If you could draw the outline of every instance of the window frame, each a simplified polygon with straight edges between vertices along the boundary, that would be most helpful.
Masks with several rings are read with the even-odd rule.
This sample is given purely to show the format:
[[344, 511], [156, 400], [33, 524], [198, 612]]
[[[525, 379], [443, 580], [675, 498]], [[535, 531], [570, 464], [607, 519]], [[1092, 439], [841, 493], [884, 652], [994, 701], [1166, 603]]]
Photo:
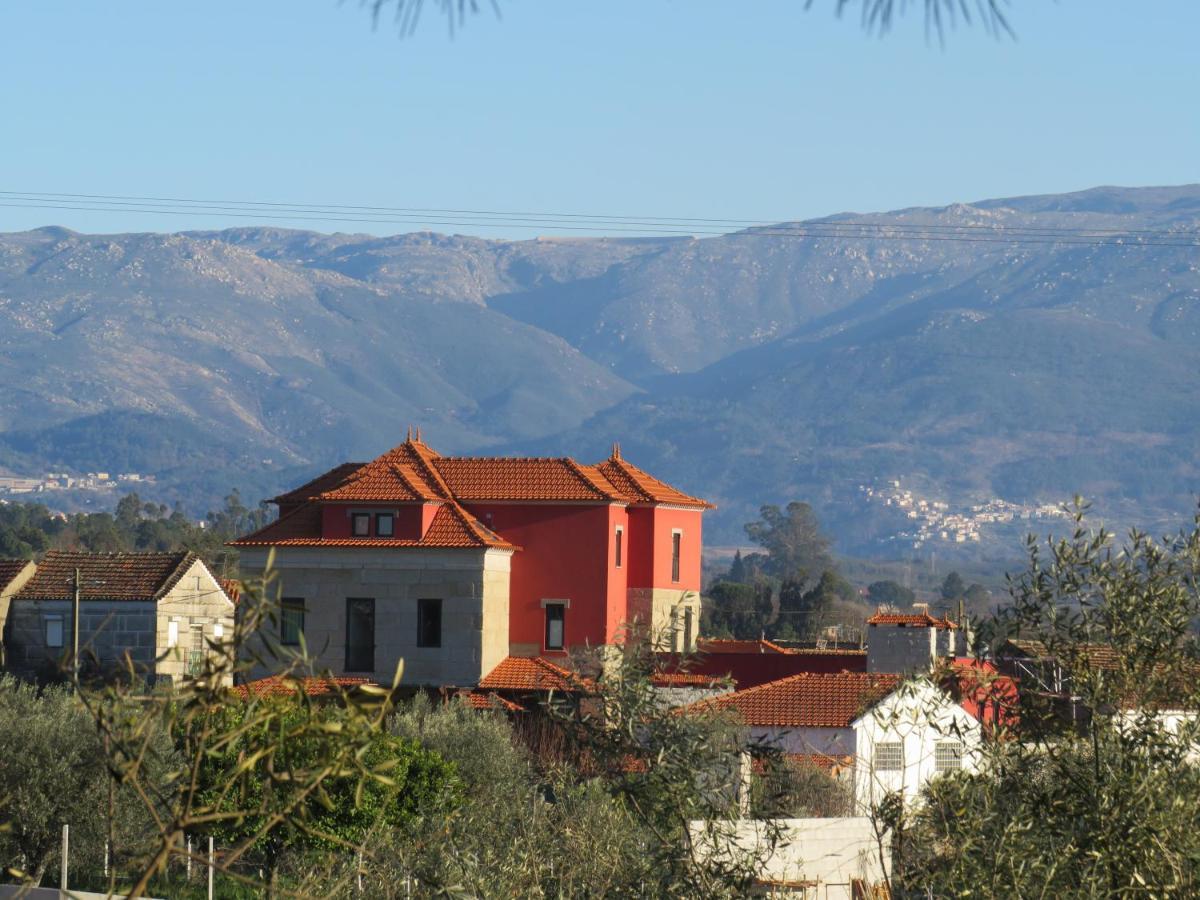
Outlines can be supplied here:
[[[881, 741], [874, 744], [872, 766], [875, 772], [903, 772], [904, 766], [903, 741]], [[894, 766], [891, 755], [894, 751]], [[888, 753], [885, 760], [885, 749]]]
[[671, 579], [672, 583], [678, 583], [681, 579], [681, 569], [682, 543], [683, 533], [682, 529], [673, 529], [671, 533]]
[[[351, 536], [356, 538], [367, 537], [371, 537], [371, 514], [367, 512], [351, 512]], [[359, 522], [364, 523], [364, 529], [360, 533], [359, 528]]]
[[[417, 602], [417, 610], [416, 647], [421, 648], [434, 649], [443, 647], [443, 610], [444, 606], [442, 598], [419, 598]], [[427, 633], [430, 627], [430, 610], [435, 610], [436, 630], [436, 639], [431, 641]]]
[[[47, 648], [52, 649], [62, 649], [65, 645], [65, 616], [61, 614], [43, 614], [43, 636]], [[52, 642], [50, 636], [50, 626], [55, 623], [58, 627], [58, 643]]]
[[[935, 771], [939, 773], [961, 771], [963, 767], [964, 747], [962, 741], [940, 741], [935, 743], [934, 750]], [[950, 764], [948, 757], [953, 754], [952, 765]]]
[[[395, 535], [395, 513], [390, 512], [376, 512], [374, 519], [375, 537], [386, 538], [393, 538]], [[383, 521], [387, 521], [387, 531], [385, 532], [381, 526]]]
[[[347, 672], [373, 673], [375, 665], [376, 635], [376, 602], [374, 597], [347, 597], [345, 608], [345, 644], [343, 662], [343, 669]], [[365, 657], [361, 659], [355, 658], [354, 663], [369, 662], [371, 666], [367, 667], [359, 665], [352, 667], [351, 662], [351, 642], [351, 625], [352, 613], [356, 604], [370, 604], [370, 636], [369, 659]], [[355, 647], [359, 653], [363, 652], [366, 644]]]
[[[281, 646], [300, 646], [300, 635], [305, 631], [305, 598], [283, 597], [280, 603], [279, 636]], [[295, 639], [289, 640], [287, 626], [290, 621], [295, 623]]]
[[[544, 612], [544, 623], [543, 646], [545, 650], [553, 650], [557, 651], [564, 650], [566, 645], [565, 615], [568, 604], [560, 601], [548, 601], [543, 603]], [[557, 645], [551, 643], [551, 624], [556, 621], [559, 625], [559, 641]], [[551, 609], [558, 611], [555, 617], [551, 615]]]

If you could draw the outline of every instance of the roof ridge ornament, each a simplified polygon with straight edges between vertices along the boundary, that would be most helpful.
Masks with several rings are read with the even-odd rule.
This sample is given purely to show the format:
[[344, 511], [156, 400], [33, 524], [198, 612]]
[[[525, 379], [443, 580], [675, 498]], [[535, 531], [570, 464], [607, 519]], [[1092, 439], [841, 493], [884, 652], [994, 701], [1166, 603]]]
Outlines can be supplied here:
[[611, 458], [615, 460], [621, 459], [621, 450], [619, 442], [614, 442], [612, 446]]

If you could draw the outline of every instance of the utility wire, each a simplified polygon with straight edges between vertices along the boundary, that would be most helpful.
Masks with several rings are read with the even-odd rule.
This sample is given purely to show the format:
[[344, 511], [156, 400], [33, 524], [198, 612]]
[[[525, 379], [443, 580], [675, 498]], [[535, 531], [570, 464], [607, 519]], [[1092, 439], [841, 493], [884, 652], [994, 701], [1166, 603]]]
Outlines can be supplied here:
[[567, 224], [552, 218], [450, 218], [446, 216], [414, 217], [368, 213], [355, 216], [340, 214], [336, 208], [327, 212], [319, 207], [286, 207], [281, 204], [271, 205], [271, 212], [257, 211], [251, 204], [239, 205], [175, 205], [178, 201], [145, 201], [146, 206], [124, 201], [88, 200], [75, 203], [51, 202], [15, 192], [0, 192], [0, 207], [185, 216], [209, 216], [278, 221], [301, 221], [495, 228], [529, 228], [548, 225], [557, 230], [606, 234], [623, 233], [695, 236], [779, 237], [932, 242], [942, 241], [1007, 244], [1194, 248], [1200, 246], [1200, 231], [1092, 229], [1024, 229], [971, 225], [938, 225], [867, 223], [803, 223], [759, 227], [732, 232], [726, 229], [678, 227], [684, 220], [639, 221], [611, 219], [588, 224]]
[[196, 205], [211, 209], [250, 208], [260, 207], [297, 212], [319, 213], [420, 214], [501, 218], [508, 224], [514, 220], [541, 222], [580, 219], [620, 224], [669, 225], [683, 223], [753, 227], [780, 227], [784, 225], [808, 228], [869, 228], [891, 230], [897, 228], [918, 228], [924, 230], [972, 230], [1062, 234], [1141, 234], [1165, 236], [1180, 235], [1200, 235], [1200, 229], [1135, 229], [1065, 226], [1032, 226], [968, 223], [955, 224], [935, 223], [882, 223], [851, 219], [786, 223], [771, 220], [564, 213], [411, 207], [400, 207], [229, 200], [219, 200], [111, 195], [0, 191], [0, 196], [40, 202], [39, 198], [88, 201], [143, 206], [168, 204], [177, 208], [179, 204]]

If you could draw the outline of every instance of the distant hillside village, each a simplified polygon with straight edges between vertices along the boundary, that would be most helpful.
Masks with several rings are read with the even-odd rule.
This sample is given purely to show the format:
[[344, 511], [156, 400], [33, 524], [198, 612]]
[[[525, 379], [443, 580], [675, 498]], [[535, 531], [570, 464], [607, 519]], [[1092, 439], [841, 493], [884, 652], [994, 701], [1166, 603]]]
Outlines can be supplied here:
[[[750, 821], [756, 752], [778, 753], [791, 765], [816, 773], [846, 798], [835, 814], [790, 823], [800, 847], [835, 820], [843, 844], [820, 861], [781, 850], [765, 863], [759, 889], [795, 892], [844, 885], [866, 892], [886, 885], [892, 857], [874, 837], [871, 815], [891, 797], [912, 806], [938, 777], [983, 771], [990, 743], [1019, 729], [1028, 696], [1052, 702], [1071, 722], [1092, 714], [1071, 683], [1068, 663], [1054, 646], [1016, 638], [988, 647], [974, 640], [972, 622], [964, 613], [936, 614], [923, 603], [879, 603], [849, 644], [824, 630], [817, 641], [717, 638], [703, 632], [712, 615], [701, 603], [703, 520], [711, 505], [627, 460], [617, 444], [606, 459], [443, 456], [416, 432], [370, 462], [347, 462], [273, 499], [279, 517], [229, 541], [240, 557], [240, 582], [229, 581], [192, 551], [93, 553], [52, 548], [35, 561], [0, 560], [0, 618], [3, 666], [21, 679], [47, 683], [65, 678], [103, 682], [123, 670], [178, 687], [204, 675], [228, 652], [248, 595], [269, 578], [279, 607], [238, 651], [254, 660], [221, 676], [241, 699], [298, 693], [314, 697], [370, 687], [387, 693], [400, 670], [399, 696], [420, 693], [523, 721], [535, 720], [553, 696], [588, 697], [622, 672], [631, 646], [643, 647], [651, 661], [645, 674], [661, 708], [681, 717], [727, 713], [742, 726], [748, 765], [735, 780], [738, 809]], [[895, 483], [871, 496], [906, 510], [925, 527], [976, 528], [991, 517], [1050, 514], [998, 506], [981, 507], [960, 527], [942, 504], [925, 502]], [[837, 594], [836, 578], [808, 559], [783, 581], [783, 611], [800, 609], [817, 588]], [[279, 651], [304, 651], [307, 670], [279, 676]], [[772, 525], [778, 531], [804, 521], [800, 504]], [[1183, 706], [1170, 715], [1193, 721], [1195, 712]], [[769, 520], [757, 533], [770, 548]], [[748, 604], [763, 599], [749, 584]], [[1096, 654], [1100, 670], [1113, 662]]]
[[7, 475], [0, 475], [0, 494], [19, 495], [33, 493], [42, 493], [71, 490], [96, 491], [110, 491], [123, 486], [154, 485], [157, 477], [151, 474], [133, 473], [122, 473], [114, 476], [107, 472], [101, 471], [74, 475], [65, 472], [48, 473], [41, 477], [23, 477]]

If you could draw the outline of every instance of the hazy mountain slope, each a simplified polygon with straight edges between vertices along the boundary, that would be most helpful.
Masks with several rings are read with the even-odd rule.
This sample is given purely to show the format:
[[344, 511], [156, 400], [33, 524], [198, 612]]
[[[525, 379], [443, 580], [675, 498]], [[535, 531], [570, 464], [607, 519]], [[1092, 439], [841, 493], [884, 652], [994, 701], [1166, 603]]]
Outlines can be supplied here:
[[257, 447], [286, 462], [318, 461], [388, 443], [411, 422], [435, 427], [446, 446], [463, 448], [560, 430], [628, 395], [633, 388], [559, 339], [474, 304], [438, 304], [401, 295], [330, 272], [264, 258], [227, 242], [177, 235], [78, 236], [53, 230], [6, 237], [0, 244], [0, 370], [6, 389], [0, 399], [0, 429], [24, 434], [80, 417], [130, 409], [200, 423], [214, 439]]
[[[139, 468], [162, 475], [160, 489], [203, 508], [234, 482], [266, 493], [331, 460], [366, 457], [388, 447], [414, 422], [440, 448], [602, 455], [616, 438], [637, 461], [720, 503], [708, 534], [729, 540], [758, 502], [802, 497], [817, 502], [846, 547], [865, 547], [888, 526], [854, 506], [858, 483], [893, 476], [957, 503], [998, 494], [1012, 500], [1058, 500], [1082, 490], [1130, 521], [1158, 522], [1187, 509], [1200, 485], [1200, 247], [1132, 246], [1200, 233], [1200, 186], [1093, 191], [829, 217], [824, 228], [852, 228], [853, 237], [781, 238], [762, 229], [707, 239], [497, 241], [423, 233], [382, 238], [264, 228], [172, 235], [81, 236], [55, 228], [0, 237], [0, 463], [25, 474], [52, 468]], [[1080, 227], [1122, 238], [1126, 247], [1078, 244]], [[1022, 243], [968, 227], [1001, 225]]]

